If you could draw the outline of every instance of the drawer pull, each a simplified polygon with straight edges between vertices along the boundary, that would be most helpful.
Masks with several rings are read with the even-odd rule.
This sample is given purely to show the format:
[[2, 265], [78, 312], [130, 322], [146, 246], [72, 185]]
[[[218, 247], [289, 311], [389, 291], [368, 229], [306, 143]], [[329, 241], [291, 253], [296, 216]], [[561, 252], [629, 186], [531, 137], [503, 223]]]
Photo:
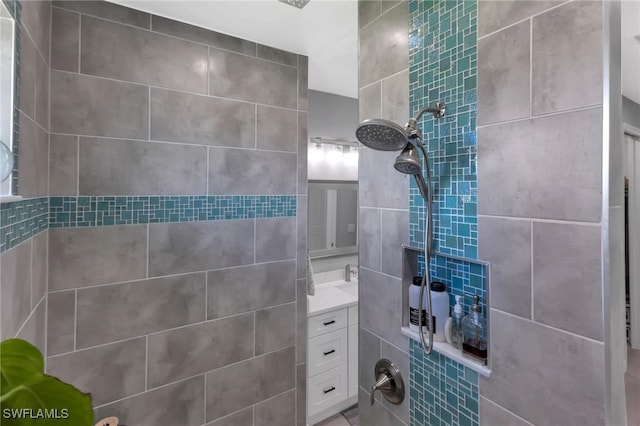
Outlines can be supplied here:
[[324, 394], [326, 394], [335, 390], [336, 388], [333, 386], [332, 385], [329, 389], [323, 390]]
[[323, 322], [323, 325], [326, 326], [333, 324], [337, 321], [334, 320], [330, 320], [332, 321]]
[[332, 349], [326, 352], [323, 352], [324, 356], [331, 355], [329, 354], [335, 353], [335, 349]]

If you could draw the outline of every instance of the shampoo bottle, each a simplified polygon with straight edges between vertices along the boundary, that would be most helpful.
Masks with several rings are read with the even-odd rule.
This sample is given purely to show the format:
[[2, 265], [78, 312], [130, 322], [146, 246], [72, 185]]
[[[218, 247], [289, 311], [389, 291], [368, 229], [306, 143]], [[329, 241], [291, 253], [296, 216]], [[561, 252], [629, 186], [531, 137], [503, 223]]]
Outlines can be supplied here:
[[423, 295], [422, 312], [419, 311], [419, 300], [420, 288], [422, 281], [422, 276], [414, 276], [412, 284], [409, 288], [409, 328], [414, 331], [418, 332], [420, 327], [420, 320], [424, 326], [426, 326], [427, 292], [428, 290], [425, 288]]
[[432, 306], [432, 319], [431, 324], [433, 327], [433, 341], [445, 341], [445, 328], [446, 322], [449, 316], [449, 311], [450, 307], [449, 302], [449, 296], [446, 290], [446, 285], [441, 282], [432, 282], [430, 286]]

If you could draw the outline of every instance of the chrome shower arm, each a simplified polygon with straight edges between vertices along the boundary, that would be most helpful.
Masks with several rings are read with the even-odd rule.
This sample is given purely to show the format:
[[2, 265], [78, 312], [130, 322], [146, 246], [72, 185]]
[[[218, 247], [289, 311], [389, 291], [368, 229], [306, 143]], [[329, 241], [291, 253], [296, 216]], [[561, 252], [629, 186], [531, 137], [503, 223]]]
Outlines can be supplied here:
[[426, 107], [422, 109], [416, 114], [414, 118], [409, 119], [405, 126], [405, 129], [410, 137], [414, 138], [418, 137], [419, 139], [421, 136], [416, 126], [418, 121], [424, 113], [428, 112], [433, 114], [434, 118], [440, 118], [444, 116], [446, 112], [445, 104], [441, 102], [438, 102], [435, 107]]

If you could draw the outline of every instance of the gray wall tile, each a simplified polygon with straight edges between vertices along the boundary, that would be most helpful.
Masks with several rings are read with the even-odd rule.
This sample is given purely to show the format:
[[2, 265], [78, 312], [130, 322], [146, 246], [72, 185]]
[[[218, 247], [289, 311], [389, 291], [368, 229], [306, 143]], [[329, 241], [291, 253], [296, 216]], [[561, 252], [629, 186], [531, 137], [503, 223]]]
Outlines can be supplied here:
[[[390, 344], [382, 340], [380, 352], [381, 358], [386, 358], [393, 362], [397, 367], [406, 383], [409, 381], [410, 362], [408, 353], [402, 351]], [[410, 397], [405, 395], [405, 397], [402, 403], [396, 405], [388, 402], [379, 392], [377, 396], [379, 402], [388, 410], [405, 423], [410, 424], [409, 411]], [[371, 368], [369, 374], [373, 377], [374, 368]]]
[[73, 196], [78, 195], [78, 136], [50, 134], [50, 140], [49, 163], [49, 194], [52, 196]]
[[297, 269], [296, 278], [308, 278], [308, 264], [307, 260], [308, 254], [308, 241], [307, 237], [308, 229], [307, 225], [308, 223], [308, 196], [299, 195], [297, 198]]
[[253, 426], [254, 415], [253, 410], [254, 412], [253, 406], [246, 409], [236, 413], [230, 415], [220, 419], [206, 424], [205, 426]]
[[149, 88], [139, 85], [119, 82], [93, 77], [57, 71], [51, 71], [51, 128], [53, 132], [87, 135], [142, 139], [148, 139], [149, 104], [148, 95]]
[[205, 273], [199, 273], [131, 282], [78, 290], [77, 295], [77, 347], [82, 348], [129, 338], [188, 324], [203, 321], [205, 317]]
[[294, 67], [297, 67], [297, 55], [289, 52], [272, 47], [258, 44], [257, 49], [257, 57], [260, 58], [265, 59]]
[[47, 304], [44, 298], [34, 309], [22, 328], [16, 336], [16, 337], [27, 341], [31, 343], [39, 349], [43, 356], [46, 354], [46, 322], [47, 318], [46, 313]]
[[48, 263], [48, 231], [43, 231], [32, 238], [32, 248], [31, 267], [32, 269], [31, 306], [33, 309], [47, 293]]
[[255, 426], [294, 426], [296, 421], [295, 412], [296, 407], [295, 402], [295, 390], [292, 390], [263, 402], [255, 406]]
[[207, 276], [208, 318], [216, 318], [254, 310], [295, 301], [295, 261], [279, 262], [224, 269], [209, 272]]
[[531, 222], [527, 220], [514, 220], [498, 218], [478, 217], [478, 240], [479, 258], [490, 263], [490, 302], [491, 306], [504, 311], [527, 318], [531, 318], [532, 295], [531, 278]]
[[299, 112], [298, 115], [298, 133], [297, 137], [298, 143], [297, 142], [298, 162], [298, 194], [308, 194], [308, 117], [307, 113]]
[[284, 392], [295, 387], [294, 373], [295, 369], [295, 348], [289, 348], [281, 351], [258, 357], [227, 367], [219, 369], [207, 374], [206, 403], [206, 413], [207, 421], [216, 419]]
[[255, 105], [247, 103], [161, 89], [151, 88], [151, 112], [150, 131], [152, 140], [168, 141], [204, 145], [254, 148], [256, 141], [256, 118]]
[[306, 364], [300, 364], [296, 366], [296, 426], [307, 426], [306, 393]]
[[36, 105], [35, 101], [36, 73], [36, 57], [38, 54], [35, 46], [24, 26], [20, 33], [20, 79], [19, 84], [20, 102], [19, 106], [21, 111], [30, 117], [34, 118]]
[[296, 342], [296, 361], [298, 364], [306, 362], [307, 356], [307, 345], [308, 301], [307, 296], [308, 292], [307, 283], [308, 283], [307, 279], [298, 279], [296, 282], [296, 305], [295, 320], [296, 328], [295, 332]]
[[369, 400], [370, 397], [368, 392], [361, 388], [360, 389], [358, 397], [359, 415], [359, 421], [362, 425], [373, 426], [408, 426], [394, 415], [381, 404], [377, 403], [371, 406]]
[[61, 290], [115, 282], [134, 280], [144, 278], [146, 273], [147, 241], [147, 225], [127, 225], [91, 228], [79, 228], [53, 229], [49, 231], [49, 291]]
[[359, 386], [368, 390], [375, 384], [374, 371], [376, 362], [381, 358], [381, 354], [380, 341], [379, 337], [371, 333], [362, 327], [359, 327], [358, 333], [359, 341], [358, 352], [359, 356], [358, 365], [359, 374], [358, 378]]
[[209, 62], [210, 78], [209, 93], [213, 95], [269, 105], [291, 108], [297, 108], [297, 69], [267, 61], [213, 48], [210, 48], [210, 57]]
[[63, 8], [84, 14], [106, 19], [112, 21], [148, 29], [150, 25], [150, 14], [122, 6], [110, 2], [102, 1], [81, 1], [53, 0], [53, 6]]
[[367, 308], [361, 311], [359, 321], [361, 326], [383, 338], [403, 350], [408, 352], [408, 345], [407, 338], [400, 334], [399, 330], [402, 325], [402, 284], [400, 279], [396, 279], [361, 267], [359, 279], [359, 303]]
[[402, 245], [409, 244], [409, 214], [408, 210], [383, 210], [381, 212], [382, 217], [381, 238], [381, 246], [383, 247], [385, 254], [381, 259], [381, 272], [400, 278], [402, 277]]
[[374, 83], [359, 90], [359, 120], [362, 121], [366, 119], [382, 117], [382, 82], [380, 81]]
[[308, 111], [308, 57], [303, 55], [298, 55], [298, 109], [304, 111]]
[[380, 79], [408, 68], [409, 63], [408, 54], [408, 2], [404, 2], [399, 6], [394, 8], [360, 31], [359, 60], [359, 85], [362, 87]]
[[298, 140], [297, 123], [298, 115], [297, 111], [257, 105], [257, 148], [261, 149], [296, 152], [298, 144]]
[[[600, 227], [566, 224], [543, 223], [533, 222], [533, 269], [534, 301], [534, 320], [597, 340], [603, 340], [602, 301], [602, 284]], [[576, 305], [576, 298], [579, 298], [579, 309], [572, 308]]]
[[563, 3], [563, 1], [541, 0], [522, 0], [505, 2], [500, 0], [496, 1], [488, 0], [484, 0], [478, 3], [478, 36], [483, 36], [518, 22], [526, 18], [542, 12], [550, 8]]
[[36, 55], [35, 98], [35, 121], [47, 131], [49, 128], [49, 120], [50, 116], [49, 111], [49, 104], [50, 86], [49, 81], [50, 69], [47, 62], [48, 58], [46, 60], [40, 55]]
[[409, 96], [408, 92], [409, 82], [409, 74], [408, 69], [382, 80], [382, 116], [396, 122], [401, 125], [405, 124], [409, 117]]
[[141, 338], [53, 357], [47, 358], [47, 373], [53, 375], [85, 392], [91, 393], [93, 406], [98, 406], [145, 390], [145, 339]]
[[387, 152], [377, 151], [361, 146], [359, 153], [359, 181], [360, 203], [360, 207], [403, 208], [407, 208], [409, 201], [408, 197], [409, 189], [409, 177], [395, 170], [393, 164], [398, 152]]
[[533, 114], [535, 115], [585, 106], [602, 104], [603, 58], [602, 54], [603, 46], [603, 10], [601, 1], [579, 1], [569, 3], [533, 18], [533, 50], [532, 54]]
[[51, 12], [51, 3], [47, 0], [42, 1], [38, 0], [21, 2], [22, 6], [21, 18], [22, 24], [28, 31], [32, 38], [42, 57], [48, 62], [49, 58], [50, 44]]
[[531, 426], [531, 423], [528, 422], [500, 406], [494, 403], [488, 399], [481, 396], [480, 398], [479, 411], [480, 426]]
[[275, 152], [222, 148], [209, 148], [209, 194], [213, 195], [224, 194], [245, 195], [256, 194], [296, 194], [297, 166], [296, 154]]
[[79, 72], [80, 15], [70, 11], [53, 7], [52, 12], [52, 27], [51, 50], [51, 68], [61, 70], [72, 72]]
[[[587, 110], [503, 125], [480, 128], [478, 132], [478, 163], [483, 165], [478, 171], [478, 212], [482, 215], [514, 216], [596, 222], [600, 220], [601, 210], [601, 156], [602, 112], [600, 108]], [[540, 170], [546, 170], [541, 175]]]
[[154, 31], [170, 35], [224, 49], [255, 56], [256, 54], [256, 43], [227, 35], [184, 23], [158, 16], [153, 16], [152, 29]]
[[127, 424], [139, 426], [157, 426], [163, 424], [186, 426], [201, 426], [204, 422], [204, 376], [198, 376], [193, 378], [157, 389], [101, 407], [96, 410], [96, 418], [98, 419], [110, 416], [117, 416], [122, 424]]
[[31, 286], [31, 260], [32, 240], [28, 240], [0, 254], [0, 269], [2, 272], [0, 278], [0, 304], [2, 315], [2, 321], [0, 325], [0, 339], [3, 340], [14, 337], [31, 312], [31, 302], [30, 298]]
[[381, 0], [359, 0], [358, 5], [358, 23], [360, 29], [380, 16], [381, 12]]
[[68, 291], [49, 293], [47, 299], [48, 304], [47, 311], [47, 355], [50, 356], [73, 351], [75, 344], [75, 303], [76, 293], [74, 289]]
[[[604, 348], [602, 344], [553, 329], [492, 309], [490, 327], [491, 378], [480, 377], [480, 390], [483, 396], [536, 425], [571, 425], [604, 424], [604, 388]], [[544, 369], [540, 365], [540, 360], [544, 360]]]
[[[255, 312], [255, 354], [259, 355], [275, 351], [287, 347], [296, 345], [296, 313], [296, 303], [290, 303], [288, 304]], [[304, 324], [304, 319], [298, 322]]]
[[529, 117], [530, 111], [530, 21], [525, 21], [478, 41], [478, 80], [482, 82], [478, 87], [478, 125]]
[[202, 271], [248, 264], [253, 262], [254, 230], [254, 220], [236, 220], [232, 221], [218, 221], [181, 223], [149, 224], [149, 276], [159, 276], [187, 272]]
[[20, 195], [26, 198], [44, 196], [48, 196], [48, 133], [24, 114], [20, 113], [20, 156], [18, 164], [18, 171], [20, 179], [19, 186]]
[[152, 388], [202, 373], [250, 358], [254, 355], [254, 338], [253, 334], [254, 320], [254, 314], [247, 314], [204, 323], [150, 335], [148, 339], [148, 387]]
[[296, 239], [297, 235], [296, 228], [296, 217], [285, 217], [281, 218], [274, 218], [256, 219], [256, 231], [255, 249], [256, 263], [293, 259], [296, 259]]
[[207, 94], [207, 47], [186, 41], [90, 17], [83, 17], [81, 24], [81, 54], [80, 61], [82, 73], [124, 80], [133, 82]]
[[206, 175], [207, 171], [206, 148], [200, 147], [142, 141], [81, 137], [79, 145], [79, 195], [185, 195], [206, 193]]
[[381, 271], [381, 209], [365, 208], [361, 207], [359, 211], [359, 239], [358, 243], [359, 249], [359, 266], [364, 267], [378, 271]]
[[381, 8], [382, 13], [384, 13], [388, 10], [405, 0], [381, 0], [381, 4], [382, 10]]

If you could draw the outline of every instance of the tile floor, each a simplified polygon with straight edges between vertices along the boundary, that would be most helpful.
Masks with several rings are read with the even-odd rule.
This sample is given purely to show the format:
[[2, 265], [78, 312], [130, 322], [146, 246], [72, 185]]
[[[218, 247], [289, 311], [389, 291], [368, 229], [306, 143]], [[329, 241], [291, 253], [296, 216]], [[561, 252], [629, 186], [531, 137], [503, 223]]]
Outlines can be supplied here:
[[637, 403], [640, 401], [640, 350], [634, 350], [629, 347], [628, 349], [627, 366], [627, 372], [625, 376], [626, 390], [627, 418], [628, 426], [640, 426], [640, 404]]
[[346, 419], [343, 415], [339, 413], [331, 417], [326, 419], [320, 423], [319, 423], [314, 426], [350, 426], [348, 421]]

